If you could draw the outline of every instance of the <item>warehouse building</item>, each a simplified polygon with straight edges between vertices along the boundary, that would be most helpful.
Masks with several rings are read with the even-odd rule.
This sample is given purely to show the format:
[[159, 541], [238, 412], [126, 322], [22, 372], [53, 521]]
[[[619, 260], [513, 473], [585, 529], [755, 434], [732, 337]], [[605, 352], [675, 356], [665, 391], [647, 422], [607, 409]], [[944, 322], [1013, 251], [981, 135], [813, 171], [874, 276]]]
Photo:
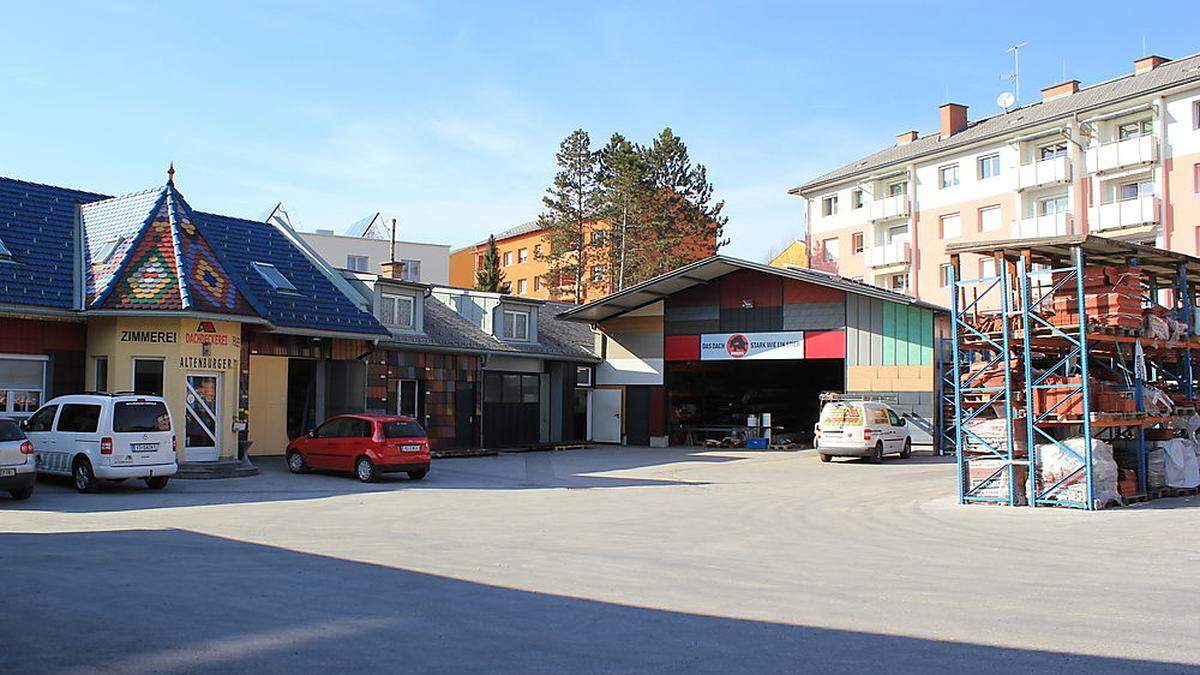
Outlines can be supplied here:
[[560, 314], [560, 319], [593, 323], [598, 330], [600, 361], [590, 395], [589, 436], [593, 441], [646, 445], [691, 444], [745, 429], [748, 417], [769, 413], [773, 433], [808, 441], [819, 412], [819, 395], [827, 390], [886, 400], [913, 421], [914, 442], [929, 442], [935, 411], [935, 341], [945, 325], [944, 310], [908, 296], [822, 272], [797, 268], [782, 269], [717, 255]]

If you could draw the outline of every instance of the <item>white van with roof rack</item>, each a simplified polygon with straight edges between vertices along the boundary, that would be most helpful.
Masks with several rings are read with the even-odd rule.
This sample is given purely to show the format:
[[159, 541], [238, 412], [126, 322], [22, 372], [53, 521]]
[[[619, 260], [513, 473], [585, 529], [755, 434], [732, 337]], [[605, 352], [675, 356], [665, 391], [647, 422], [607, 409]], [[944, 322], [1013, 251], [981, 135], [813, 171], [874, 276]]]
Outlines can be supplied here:
[[162, 489], [177, 471], [175, 435], [171, 415], [162, 397], [121, 392], [113, 393], [89, 393], [56, 397], [49, 401], [21, 425], [36, 453], [39, 473], [72, 477], [76, 489], [82, 492], [94, 491], [99, 480], [143, 479], [151, 489]]
[[823, 405], [818, 422], [814, 429], [816, 449], [822, 462], [829, 462], [835, 457], [856, 457], [865, 458], [874, 463], [882, 462], [886, 454], [897, 454], [902, 459], [907, 459], [912, 453], [912, 443], [906, 419], [884, 402], [829, 395], [821, 398]]

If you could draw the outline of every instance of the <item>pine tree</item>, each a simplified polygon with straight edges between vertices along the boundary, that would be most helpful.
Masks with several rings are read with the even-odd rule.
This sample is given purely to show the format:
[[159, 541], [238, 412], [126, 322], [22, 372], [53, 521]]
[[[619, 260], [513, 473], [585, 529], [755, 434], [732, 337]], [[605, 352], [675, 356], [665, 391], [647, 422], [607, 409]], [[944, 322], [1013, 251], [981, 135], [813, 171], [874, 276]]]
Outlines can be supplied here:
[[700, 252], [695, 247], [695, 242], [714, 242], [716, 249], [729, 242], [722, 237], [728, 218], [722, 214], [724, 201], [712, 202], [713, 186], [708, 181], [705, 165], [691, 163], [686, 144], [669, 128], [665, 128], [644, 152], [653, 189], [653, 205], [648, 227], [652, 236], [652, 266], [656, 268], [654, 274], [664, 273], [695, 259]]
[[628, 279], [642, 277], [634, 271], [642, 266], [644, 248], [640, 239], [652, 194], [652, 183], [644, 150], [618, 133], [614, 133], [607, 146], [600, 151], [600, 172], [604, 201], [601, 215], [609, 225], [608, 249], [610, 293], [626, 288]]
[[593, 248], [587, 237], [589, 227], [595, 223], [603, 204], [599, 170], [599, 154], [591, 149], [590, 137], [586, 131], [580, 129], [573, 132], [561, 143], [555, 159], [559, 170], [542, 201], [547, 210], [538, 219], [546, 229], [550, 247], [547, 256], [548, 275], [552, 293], [557, 295], [559, 287], [569, 280], [572, 290], [573, 302], [580, 303], [584, 298], [586, 273], [592, 260]]
[[509, 285], [504, 279], [504, 273], [501, 267], [499, 253], [495, 241], [494, 235], [489, 237], [482, 268], [476, 271], [476, 281], [475, 290], [504, 293], [509, 293]]

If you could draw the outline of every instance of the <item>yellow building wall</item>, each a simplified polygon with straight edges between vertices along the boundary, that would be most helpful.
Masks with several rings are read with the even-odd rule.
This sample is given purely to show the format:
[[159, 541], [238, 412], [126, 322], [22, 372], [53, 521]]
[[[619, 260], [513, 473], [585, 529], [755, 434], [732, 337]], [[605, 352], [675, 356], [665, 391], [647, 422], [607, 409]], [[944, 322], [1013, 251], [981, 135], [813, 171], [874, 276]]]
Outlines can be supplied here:
[[254, 456], [283, 454], [289, 441], [287, 437], [287, 401], [288, 357], [252, 355], [250, 359], [249, 386], [249, 424], [248, 428], [249, 454]]
[[769, 264], [771, 267], [784, 268], [790, 265], [801, 267], [808, 267], [808, 256], [806, 247], [804, 242], [799, 241], [795, 241], [776, 256]]
[[[173, 419], [179, 461], [185, 461], [185, 374], [190, 373], [219, 373], [220, 429], [217, 433], [220, 459], [234, 458], [238, 455], [237, 434], [233, 426], [238, 420], [239, 381], [241, 346], [241, 323], [225, 321], [204, 321], [188, 318], [140, 317], [98, 317], [88, 321], [86, 389], [97, 390], [94, 362], [97, 357], [108, 357], [108, 391], [132, 391], [134, 358], [156, 358], [164, 361], [164, 396]], [[213, 332], [201, 330], [210, 326]]]

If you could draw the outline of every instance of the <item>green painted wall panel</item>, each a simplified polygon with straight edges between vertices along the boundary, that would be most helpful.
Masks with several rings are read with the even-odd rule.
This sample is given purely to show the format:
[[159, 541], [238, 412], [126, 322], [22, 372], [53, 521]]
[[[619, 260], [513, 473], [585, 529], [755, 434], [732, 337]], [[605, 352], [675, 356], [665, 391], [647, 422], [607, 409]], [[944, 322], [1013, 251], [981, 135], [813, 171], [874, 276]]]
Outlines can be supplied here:
[[934, 362], [934, 316], [932, 310], [921, 310], [923, 315], [921, 321], [921, 352], [920, 365], [932, 365]]
[[883, 322], [882, 328], [883, 340], [883, 354], [882, 365], [896, 365], [896, 310], [898, 306], [894, 303], [888, 302], [883, 302]]
[[924, 310], [920, 308], [909, 306], [909, 352], [908, 356], [909, 360], [909, 365], [922, 365], [922, 359], [921, 352], [922, 344], [922, 335], [921, 326]]

